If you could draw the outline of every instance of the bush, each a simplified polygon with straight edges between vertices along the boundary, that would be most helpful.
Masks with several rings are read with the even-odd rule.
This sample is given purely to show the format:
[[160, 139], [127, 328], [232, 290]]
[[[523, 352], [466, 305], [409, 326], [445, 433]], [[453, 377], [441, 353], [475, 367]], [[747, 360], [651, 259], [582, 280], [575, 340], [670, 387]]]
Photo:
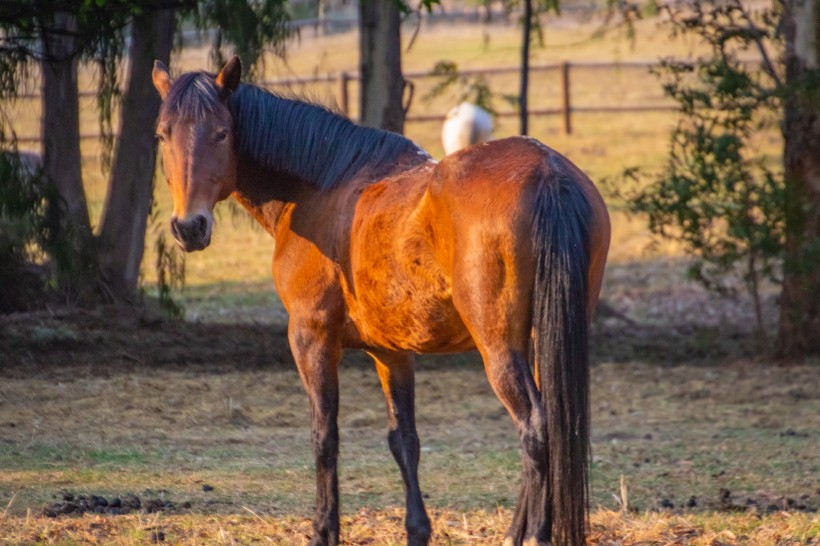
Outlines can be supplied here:
[[[670, 13], [674, 33], [695, 33], [711, 46], [712, 54], [693, 63], [665, 61], [656, 72], [663, 82], [665, 94], [675, 100], [680, 109], [679, 119], [671, 134], [669, 156], [660, 172], [648, 173], [635, 168], [626, 170], [618, 181], [610, 184], [615, 195], [624, 201], [629, 211], [646, 215], [653, 235], [681, 243], [686, 252], [695, 258], [689, 274], [708, 288], [724, 294], [730, 293], [726, 275], [740, 269], [747, 289], [754, 302], [761, 343], [765, 352], [769, 350], [759, 293], [761, 280], [781, 281], [776, 274], [784, 253], [787, 196], [782, 173], [769, 167], [770, 161], [754, 147], [754, 136], [762, 130], [775, 130], [782, 113], [780, 79], [768, 61], [764, 40], [775, 38], [772, 14], [763, 13], [756, 22], [737, 4], [698, 2], [684, 13]], [[764, 68], [739, 61], [737, 53], [752, 48], [762, 53]]]

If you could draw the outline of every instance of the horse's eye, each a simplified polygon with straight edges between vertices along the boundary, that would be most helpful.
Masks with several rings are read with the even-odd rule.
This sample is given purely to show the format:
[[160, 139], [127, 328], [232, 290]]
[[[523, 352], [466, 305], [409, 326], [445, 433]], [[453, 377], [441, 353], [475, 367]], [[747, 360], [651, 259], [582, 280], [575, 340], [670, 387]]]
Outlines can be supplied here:
[[217, 133], [216, 137], [216, 141], [217, 143], [221, 143], [225, 141], [227, 137], [228, 133], [228, 131], [224, 130]]
[[157, 140], [162, 143], [164, 143], [166, 139], [165, 135], [161, 133], [157, 133], [156, 136]]

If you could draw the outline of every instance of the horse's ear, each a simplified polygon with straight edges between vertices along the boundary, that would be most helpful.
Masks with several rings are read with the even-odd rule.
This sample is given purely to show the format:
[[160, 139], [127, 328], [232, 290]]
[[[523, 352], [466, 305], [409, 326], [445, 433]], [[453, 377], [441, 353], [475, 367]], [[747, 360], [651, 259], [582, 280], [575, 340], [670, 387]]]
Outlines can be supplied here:
[[230, 94], [236, 90], [240, 82], [242, 67], [240, 58], [235, 54], [222, 69], [216, 77], [215, 82], [217, 89], [219, 90], [220, 96], [224, 101]]
[[165, 64], [158, 60], [155, 60], [152, 75], [153, 83], [163, 100], [166, 98], [171, 86], [171, 78], [169, 70]]

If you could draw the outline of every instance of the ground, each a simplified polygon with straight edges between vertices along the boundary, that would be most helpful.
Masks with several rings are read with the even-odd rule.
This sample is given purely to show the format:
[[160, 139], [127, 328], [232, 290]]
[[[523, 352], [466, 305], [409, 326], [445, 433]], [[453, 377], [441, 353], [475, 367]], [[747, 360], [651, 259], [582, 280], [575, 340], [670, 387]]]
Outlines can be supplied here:
[[[0, 527], [7, 543], [72, 543], [84, 540], [136, 544], [160, 530], [171, 543], [222, 542], [304, 544], [314, 495], [307, 402], [286, 346], [283, 311], [250, 315], [251, 320], [237, 321], [240, 308], [228, 308], [219, 316], [235, 317], [231, 323], [169, 321], [154, 313], [115, 309], [16, 315], [0, 318], [0, 506], [7, 506]], [[663, 261], [612, 267], [606, 290], [615, 299], [606, 301], [593, 327], [592, 544], [816, 544], [820, 535], [820, 450], [820, 385], [817, 361], [785, 368], [744, 356], [755, 354], [747, 301], [712, 298], [684, 278], [682, 263]], [[509, 418], [490, 390], [477, 354], [420, 358], [417, 382], [418, 425], [423, 447], [421, 474], [426, 501], [433, 511], [436, 544], [496, 544], [510, 520], [519, 474], [517, 443]], [[341, 375], [341, 482], [344, 534], [350, 544], [400, 544], [402, 491], [398, 472], [386, 447], [383, 402], [376, 374], [363, 354], [347, 354]], [[146, 503], [157, 498], [172, 505], [152, 514], [43, 516], [61, 505], [65, 493], [112, 498], [134, 494]], [[275, 293], [266, 293], [268, 308], [277, 309]]]

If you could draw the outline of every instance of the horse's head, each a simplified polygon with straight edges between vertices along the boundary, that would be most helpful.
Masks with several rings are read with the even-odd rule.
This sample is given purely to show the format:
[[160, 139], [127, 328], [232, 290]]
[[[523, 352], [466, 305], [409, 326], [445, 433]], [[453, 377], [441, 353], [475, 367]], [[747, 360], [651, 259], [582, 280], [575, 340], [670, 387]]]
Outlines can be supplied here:
[[228, 97], [240, 85], [241, 61], [235, 55], [215, 77], [205, 73], [186, 73], [172, 81], [168, 68], [157, 60], [153, 70], [153, 83], [163, 99], [156, 132], [161, 145], [163, 167], [173, 200], [173, 214], [171, 218], [171, 232], [182, 249], [188, 252], [205, 249], [210, 243], [213, 221], [213, 209], [216, 203], [226, 198], [235, 190], [237, 161], [234, 143], [232, 118], [227, 106]]

